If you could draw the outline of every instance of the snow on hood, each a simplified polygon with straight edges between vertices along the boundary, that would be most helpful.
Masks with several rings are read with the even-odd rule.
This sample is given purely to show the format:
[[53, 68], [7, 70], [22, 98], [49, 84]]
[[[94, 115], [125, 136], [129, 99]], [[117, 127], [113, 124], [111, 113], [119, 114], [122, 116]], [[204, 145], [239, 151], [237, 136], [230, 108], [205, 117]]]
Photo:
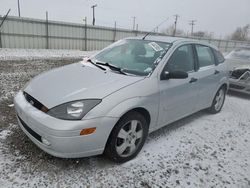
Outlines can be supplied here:
[[49, 109], [58, 105], [68, 102], [76, 100], [87, 99], [101, 99], [114, 92], [120, 89], [136, 82], [145, 78], [141, 77], [129, 76], [111, 72], [113, 71], [104, 71], [96, 67], [89, 66], [88, 63], [84, 64], [80, 63], [75, 63], [77, 64], [73, 64], [58, 68], [42, 74], [34, 78], [27, 86], [24, 90], [26, 92], [44, 105]]
[[248, 65], [242, 65], [235, 68], [235, 70], [244, 69], [250, 69], [250, 64]]
[[247, 61], [239, 59], [226, 59], [227, 66], [229, 70], [233, 70], [240, 67], [250, 67], [250, 61]]
[[250, 49], [238, 49], [234, 50], [228, 54], [227, 54], [225, 58], [228, 59], [239, 59], [247, 61], [250, 61]]

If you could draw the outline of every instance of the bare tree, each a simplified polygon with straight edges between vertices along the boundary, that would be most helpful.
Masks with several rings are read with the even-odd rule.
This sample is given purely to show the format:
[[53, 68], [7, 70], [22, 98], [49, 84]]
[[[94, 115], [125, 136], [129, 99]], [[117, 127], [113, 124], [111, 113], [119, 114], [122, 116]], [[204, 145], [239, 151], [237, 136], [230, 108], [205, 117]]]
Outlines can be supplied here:
[[213, 39], [214, 37], [214, 33], [213, 32], [201, 31], [196, 31], [198, 32], [194, 32], [193, 35], [195, 37], [206, 38]]
[[250, 26], [250, 24], [247, 25], [243, 27], [239, 27], [232, 33], [231, 38], [233, 40], [237, 40], [244, 41], [248, 39], [249, 32]]
[[173, 25], [175, 24], [171, 25], [165, 29], [162, 30], [162, 33], [169, 35], [173, 35], [175, 31], [175, 36], [183, 36], [185, 32], [181, 29], [176, 29], [176, 32], [175, 29], [175, 25]]

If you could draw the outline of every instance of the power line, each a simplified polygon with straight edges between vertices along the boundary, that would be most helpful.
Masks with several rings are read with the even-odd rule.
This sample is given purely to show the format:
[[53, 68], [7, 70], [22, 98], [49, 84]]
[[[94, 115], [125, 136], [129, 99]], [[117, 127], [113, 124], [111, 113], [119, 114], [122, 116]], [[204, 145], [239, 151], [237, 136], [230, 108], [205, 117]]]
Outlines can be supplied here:
[[190, 24], [191, 26], [191, 36], [193, 36], [193, 29], [196, 21], [197, 23], [197, 20], [196, 20], [190, 20], [189, 26]]
[[177, 35], [176, 34], [177, 24], [179, 16], [180, 17], [177, 13], [175, 16], [174, 14], [175, 19], [174, 26], [173, 36]]

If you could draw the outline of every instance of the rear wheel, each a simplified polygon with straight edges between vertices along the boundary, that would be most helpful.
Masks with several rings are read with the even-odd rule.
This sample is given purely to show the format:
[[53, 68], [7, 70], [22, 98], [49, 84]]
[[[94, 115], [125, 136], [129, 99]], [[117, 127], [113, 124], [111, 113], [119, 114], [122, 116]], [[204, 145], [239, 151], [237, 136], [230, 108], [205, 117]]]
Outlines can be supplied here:
[[144, 117], [144, 116], [137, 112], [133, 111], [128, 113], [120, 119], [112, 131], [107, 143], [106, 147], [105, 152], [108, 158], [115, 162], [125, 162], [135, 157], [140, 151], [145, 142], [146, 138], [148, 134], [148, 126], [147, 122]]
[[208, 110], [210, 113], [215, 114], [221, 111], [222, 108], [225, 100], [226, 90], [226, 88], [225, 87], [221, 87], [217, 92], [213, 100], [213, 102], [211, 106]]

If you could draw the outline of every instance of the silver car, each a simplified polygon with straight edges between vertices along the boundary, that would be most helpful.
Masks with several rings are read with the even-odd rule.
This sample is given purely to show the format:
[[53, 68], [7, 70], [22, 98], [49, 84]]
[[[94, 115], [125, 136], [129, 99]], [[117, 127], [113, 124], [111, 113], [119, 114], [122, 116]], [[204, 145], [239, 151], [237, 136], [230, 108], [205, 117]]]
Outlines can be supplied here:
[[89, 58], [81, 62], [51, 70], [36, 77], [27, 84], [15, 97], [14, 102], [19, 125], [28, 137], [39, 147], [46, 152], [54, 156], [66, 158], [73, 158], [104, 154], [116, 162], [125, 162], [135, 157], [143, 146], [148, 134], [170, 123], [206, 108], [212, 113], [218, 113], [222, 108], [228, 86], [228, 76], [223, 57], [216, 47], [193, 40], [168, 37], [149, 37], [145, 39], [139, 38], [128, 38], [115, 43]]
[[226, 57], [226, 62], [228, 65], [229, 70], [230, 72], [229, 85], [229, 89], [233, 91], [242, 92], [240, 93], [250, 94], [250, 47], [241, 47], [229, 53]]

